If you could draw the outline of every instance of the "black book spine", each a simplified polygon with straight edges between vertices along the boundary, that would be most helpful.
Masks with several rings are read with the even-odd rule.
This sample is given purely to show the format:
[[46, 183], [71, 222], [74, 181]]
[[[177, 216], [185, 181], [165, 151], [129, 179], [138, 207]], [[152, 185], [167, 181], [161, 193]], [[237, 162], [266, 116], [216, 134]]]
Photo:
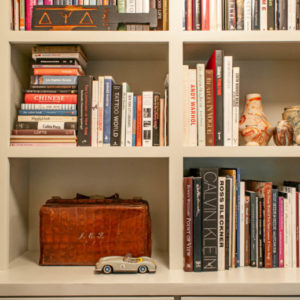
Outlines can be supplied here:
[[300, 0], [297, 0], [296, 3], [296, 30], [300, 30]]
[[279, 2], [279, 6], [278, 11], [279, 9], [278, 28], [280, 30], [287, 30], [287, 0], [280, 0]]
[[277, 189], [273, 189], [272, 192], [272, 260], [273, 268], [278, 268], [279, 266], [278, 243], [278, 191]]
[[226, 191], [225, 198], [225, 269], [228, 270], [229, 270], [230, 263], [229, 259], [230, 259], [230, 249], [229, 245], [231, 241], [230, 240], [230, 211], [231, 191], [232, 187], [231, 185], [232, 179], [227, 177], [226, 176], [226, 180], [225, 193]]
[[116, 84], [115, 83], [112, 87], [112, 91], [111, 116], [111, 138], [110, 145], [113, 146], [121, 146], [121, 128], [122, 108], [122, 85]]
[[92, 97], [92, 86], [93, 76], [79, 76], [78, 79], [78, 146], [91, 146], [91, 123]]
[[30, 89], [34, 89], [38, 92], [40, 90], [45, 90], [45, 89], [49, 90], [49, 94], [50, 92], [51, 94], [52, 90], [77, 90], [77, 85], [39, 85], [31, 84], [30, 87]]
[[224, 146], [224, 133], [223, 110], [224, 112], [223, 103], [223, 99], [224, 95], [223, 88], [223, 62], [224, 54], [223, 50], [216, 50], [215, 53], [215, 96], [215, 101], [216, 131], [216, 145], [219, 146]]
[[257, 214], [257, 201], [255, 193], [251, 193], [247, 194], [250, 196], [250, 266], [256, 266], [257, 250], [257, 242], [256, 238], [257, 230], [256, 222]]
[[268, 0], [267, 13], [267, 25], [268, 30], [275, 30], [275, 1], [277, 0]]
[[78, 93], [77, 89], [55, 89], [51, 90], [47, 89], [27, 89], [23, 92], [29, 94], [76, 94]]
[[201, 0], [195, 0], [194, 9], [194, 18], [195, 30], [201, 30]]
[[42, 58], [37, 58], [36, 60], [36, 64], [38, 64], [45, 65], [43, 64], [50, 65], [55, 65], [59, 64], [66, 65], [77, 65], [79, 64], [77, 60], [76, 59], [72, 59], [56, 58], [46, 58], [48, 59]]
[[202, 214], [203, 218], [202, 229], [202, 271], [217, 271], [218, 267], [218, 169], [214, 168], [201, 168], [200, 170], [202, 181], [202, 193], [203, 197], [202, 206]]
[[251, 22], [252, 30], [260, 30], [260, 1], [258, 0], [252, 0], [251, 18]]
[[263, 214], [263, 206], [264, 198], [258, 198], [258, 267], [260, 268], [264, 267], [264, 260], [263, 234], [263, 219], [264, 221]]
[[202, 240], [201, 242], [202, 234], [202, 226], [201, 195], [201, 190], [202, 188], [201, 183], [201, 179], [200, 177], [197, 177], [193, 178], [193, 214], [194, 216], [193, 221], [194, 221], [193, 225], [194, 229], [193, 232], [193, 236], [194, 244], [193, 242], [194, 249], [193, 254], [194, 252], [193, 264], [194, 262], [194, 272], [198, 272], [202, 271]]
[[160, 124], [160, 96], [158, 93], [154, 93], [153, 100], [153, 146], [159, 146], [160, 144], [160, 126], [163, 126], [163, 124]]
[[[16, 129], [39, 129], [38, 122], [16, 122], [15, 130]], [[76, 130], [77, 128], [77, 123], [75, 122], [64, 122], [64, 127], [63, 129], [69, 129]], [[55, 128], [55, 123], [52, 127], [48, 129], [60, 129], [62, 128]], [[48, 128], [44, 128], [42, 129], [46, 129]]]

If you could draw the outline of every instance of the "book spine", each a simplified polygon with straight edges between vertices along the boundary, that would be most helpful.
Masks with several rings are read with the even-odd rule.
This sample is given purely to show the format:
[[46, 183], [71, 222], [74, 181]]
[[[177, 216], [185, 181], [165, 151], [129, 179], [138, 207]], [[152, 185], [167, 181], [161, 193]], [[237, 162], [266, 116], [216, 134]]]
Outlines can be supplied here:
[[252, 21], [251, 14], [251, 1], [253, 0], [244, 0], [244, 30], [247, 31], [251, 31], [252, 27], [252, 23], [250, 22]]
[[159, 134], [159, 138], [160, 146], [165, 146], [165, 122], [166, 124], [165, 117], [165, 100], [164, 98], [160, 98], [160, 121]]
[[168, 20], [169, 12], [169, 0], [163, 0], [163, 30], [166, 31], [169, 29], [169, 18]]
[[240, 258], [241, 234], [241, 228], [240, 219], [241, 221], [240, 215], [241, 217], [240, 206], [241, 199], [240, 192], [240, 169], [236, 169], [236, 192], [235, 190], [236, 196], [236, 207], [235, 211], [236, 213], [235, 217], [235, 221], [236, 241], [236, 267], [240, 267]]
[[143, 146], [152, 146], [153, 142], [153, 134], [152, 130], [153, 126], [153, 92], [149, 91], [151, 92], [144, 92], [142, 93], [143, 99], [143, 119], [142, 123], [143, 129], [143, 134], [142, 139], [143, 137]]
[[74, 104], [23, 104], [25, 103], [21, 104], [21, 110], [60, 110], [75, 111], [76, 109], [76, 105]]
[[192, 31], [193, 29], [193, 11], [194, 1], [192, 0], [186, 0], [187, 19], [187, 31]]
[[163, 3], [162, 1], [164, 0], [156, 0], [157, 16], [157, 29], [155, 30], [163, 30]]
[[233, 74], [232, 87], [232, 138], [232, 146], [238, 146], [239, 144], [239, 114], [240, 84], [240, 68], [238, 67], [233, 67], [232, 74]]
[[99, 76], [98, 81], [98, 86], [99, 90], [98, 91], [98, 122], [97, 129], [98, 135], [97, 139], [98, 143], [98, 147], [104, 146], [103, 145], [103, 121], [104, 97], [104, 78], [103, 76]]
[[209, 13], [209, 17], [210, 29], [208, 30], [213, 31], [217, 30], [216, 29], [217, 23], [216, 17], [217, 13], [216, 8], [217, 10], [217, 0], [210, 0], [209, 3], [210, 8]]
[[143, 99], [141, 95], [138, 95], [137, 98], [137, 122], [136, 126], [137, 130], [136, 131], [136, 146], [141, 146], [143, 145], [142, 138], [142, 131], [143, 127], [142, 126], [143, 118], [142, 113], [143, 115]]
[[136, 145], [136, 133], [137, 125], [136, 127], [137, 115], [137, 98], [135, 95], [133, 98], [133, 108], [132, 125], [132, 146], [135, 147]]
[[31, 78], [31, 84], [46, 85], [77, 85], [77, 76], [56, 76], [40, 75], [42, 76], [33, 75]]
[[35, 116], [40, 116], [38, 115], [44, 116], [42, 115], [49, 116], [75, 116], [77, 115], [77, 111], [75, 110], [19, 110], [18, 114], [20, 115]]
[[44, 5], [53, 5], [53, 0], [44, 0]]
[[244, 0], [237, 0], [236, 3], [236, 29], [239, 30], [244, 30]]
[[144, 0], [135, 0], [135, 13], [141, 13], [143, 12]]
[[12, 142], [11, 141], [10, 146], [15, 147], [13, 146], [21, 147], [19, 146], [32, 147], [66, 147], [76, 147], [76, 143], [75, 142], [69, 143], [39, 143], [41, 142], [35, 143], [22, 143], [18, 142], [14, 143]]
[[226, 185], [226, 178], [224, 177], [219, 177], [218, 180], [218, 233], [218, 270], [221, 271], [225, 270], [225, 237], [226, 239], [225, 233], [225, 229], [226, 223], [225, 219], [226, 213], [226, 205], [225, 201], [226, 189], [225, 191]]
[[31, 24], [32, 14], [33, 6], [37, 5], [37, 0], [26, 0], [26, 30], [31, 30]]
[[126, 119], [126, 146], [130, 147], [131, 145], [132, 147], [132, 127], [133, 123], [132, 119], [133, 111], [133, 102], [134, 96], [132, 92], [128, 92], [127, 95], [127, 107], [126, 112], [127, 110]]
[[71, 94], [76, 94], [76, 96], [78, 92], [77, 89], [27, 89], [23, 92], [26, 94], [48, 94], [50, 93], [51, 95], [56, 94], [66, 94], [64, 95]]
[[[148, 0], [143, 0], [142, 3], [142, 12], [145, 13], [149, 13], [150, 9], [150, 1]], [[136, 1], [136, 6], [137, 4], [137, 2], [140, 0]]]
[[296, 0], [296, 30], [299, 30], [300, 28], [300, 0]]
[[112, 99], [111, 120], [111, 140], [110, 145], [113, 146], [120, 146], [121, 144], [121, 127], [122, 107], [122, 85], [114, 84], [112, 88]]
[[80, 75], [80, 73], [78, 69], [74, 68], [68, 68], [70, 69], [64, 68], [34, 68], [34, 70], [33, 74], [36, 75], [42, 75], [46, 76], [50, 75], [53, 76], [57, 75], [59, 76], [64, 75], [71, 76], [71, 75], [75, 76]]
[[262, 31], [266, 31], [268, 28], [268, 0], [260, 0], [260, 30]]
[[242, 181], [240, 183], [240, 207], [240, 220], [239, 224], [240, 232], [240, 252], [239, 250], [240, 256], [240, 267], [242, 267], [244, 266], [245, 258], [245, 183], [246, 182]]
[[104, 80], [104, 107], [103, 116], [104, 114], [103, 121], [103, 144], [106, 145], [110, 145], [111, 137], [111, 109], [112, 93], [112, 89], [113, 81], [111, 77], [105, 77]]
[[201, 30], [201, 0], [195, 0], [194, 9], [195, 13], [194, 14], [194, 24], [195, 30]]
[[232, 70], [233, 60], [232, 56], [224, 56], [224, 78], [223, 82], [224, 86], [224, 137], [224, 146], [231, 146], [233, 145], [232, 140], [232, 136], [233, 128], [232, 130], [233, 120], [233, 98], [232, 87], [233, 89], [232, 81], [233, 77]]
[[82, 5], [86, 6], [90, 5], [90, 0], [84, 0], [84, 4]]
[[260, 30], [260, 0], [252, 0], [252, 5], [251, 20], [252, 30]]
[[210, 30], [210, 22], [209, 18], [210, 14], [210, 1], [208, 0], [203, 0], [201, 3], [201, 30]]
[[16, 129], [26, 129], [45, 130], [51, 130], [55, 129], [56, 130], [71, 129], [76, 130], [77, 128], [77, 122], [16, 122]]
[[257, 241], [256, 237], [257, 231], [257, 225], [256, 221], [257, 217], [257, 198], [254, 193], [251, 193], [250, 200], [250, 247], [251, 245], [250, 254], [250, 266], [254, 267], [258, 265], [256, 263], [257, 257]]
[[291, 214], [291, 224], [292, 248], [292, 267], [295, 268], [297, 267], [297, 255], [296, 236], [296, 193], [296, 187], [289, 187], [289, 189], [291, 193], [291, 200], [290, 204], [291, 206], [290, 210]]
[[150, 0], [150, 9], [153, 8], [155, 9], [156, 7], [156, 0]]
[[75, 136], [75, 130], [44, 130], [26, 129], [16, 129], [12, 130], [12, 135], [29, 135], [27, 136], [34, 135], [52, 135], [50, 136], [57, 135], [62, 135]]
[[265, 247], [265, 267], [268, 268], [272, 268], [272, 184], [270, 183], [265, 183], [264, 186], [264, 213], [265, 211], [264, 218], [264, 227]]
[[196, 81], [197, 87], [197, 117], [198, 131], [197, 129], [198, 136], [197, 143], [198, 141], [198, 146], [205, 146], [205, 65], [203, 64], [197, 64], [197, 75], [196, 73], [197, 79], [197, 83]]
[[272, 267], [274, 268], [278, 268], [279, 266], [278, 253], [278, 206], [278, 190], [274, 189], [272, 191]]
[[27, 104], [43, 104], [41, 103], [48, 104], [77, 104], [77, 95], [75, 94], [39, 94], [25, 93], [24, 98], [24, 102]]
[[205, 106], [205, 114], [206, 134], [206, 146], [214, 146], [215, 144], [215, 131], [214, 110], [214, 96], [213, 75], [213, 70], [205, 70], [205, 101], [206, 99]]
[[202, 260], [203, 264], [202, 267], [203, 271], [216, 271], [218, 268], [218, 218], [217, 220], [218, 212], [218, 169], [210, 169], [200, 168], [200, 175], [202, 179], [203, 197], [203, 202], [202, 209], [203, 219], [202, 224], [203, 228], [202, 233], [202, 241], [203, 245], [202, 250]]
[[128, 83], [124, 82], [123, 84], [122, 82], [122, 114], [121, 123], [122, 121], [121, 128], [121, 146], [126, 146], [126, 120], [127, 102], [127, 94], [130, 90]]
[[[296, 267], [299, 267], [300, 264], [299, 259], [300, 253], [299, 255], [300, 248], [299, 241], [300, 243], [299, 230], [299, 216], [300, 218], [299, 209], [299, 192], [297, 192], [296, 195]], [[297, 191], [299, 190], [298, 188]]]
[[267, 25], [268, 30], [274, 30], [276, 29], [275, 24], [275, 0], [268, 0], [267, 15], [267, 19], [268, 27]]
[[118, 0], [118, 12], [121, 13], [126, 13], [126, 1], [124, 0]]
[[184, 65], [183, 68], [183, 98], [182, 96], [183, 102], [183, 108], [184, 128], [184, 142], [183, 140], [184, 146], [189, 146], [189, 118], [190, 120], [189, 111], [189, 107], [190, 109], [189, 102], [189, 69], [187, 65]]
[[200, 177], [197, 177], [193, 178], [193, 255], [194, 266], [193, 271], [198, 272], [202, 271], [202, 239], [201, 241], [202, 235], [201, 237], [202, 229], [202, 212], [201, 205], [202, 207], [201, 198], [201, 193], [202, 195], [201, 188], [202, 186]]
[[196, 92], [196, 70], [194, 69], [189, 69], [189, 120], [189, 131], [188, 129], [189, 134], [189, 138], [188, 145], [191, 146], [197, 146], [197, 113]]
[[78, 103], [78, 146], [91, 146], [92, 114], [92, 80], [93, 82], [92, 76], [80, 76], [78, 84], [78, 98], [79, 96]]
[[193, 181], [192, 177], [188, 177], [184, 178], [184, 260], [185, 258], [184, 267], [184, 271], [189, 272], [193, 271]]
[[245, 221], [244, 227], [245, 233], [244, 252], [244, 266], [250, 266], [250, 196], [246, 195], [245, 198]]
[[136, 11], [136, 5], [135, 0], [126, 0], [126, 12], [129, 13], [135, 13]]
[[288, 0], [288, 30], [296, 30], [296, 0]]
[[19, 27], [20, 30], [23, 31], [25, 30], [25, 8], [26, 10], [25, 5], [25, 0], [20, 0], [20, 6]]
[[284, 198], [284, 238], [284, 267], [291, 267], [290, 263], [288, 262], [290, 261], [289, 254], [290, 254], [289, 252], [290, 246], [288, 242], [289, 240], [289, 208], [289, 200], [286, 198]]
[[258, 198], [258, 239], [258, 267], [260, 268], [264, 267], [264, 263], [263, 238], [263, 228], [264, 230], [263, 221], [264, 223], [263, 214], [263, 204], [264, 198]]
[[89, 0], [89, 5], [97, 5], [97, 1], [95, 0]]
[[92, 117], [91, 126], [91, 146], [93, 147], [97, 147], [98, 145], [98, 110], [99, 96], [98, 92], [99, 90], [99, 86], [98, 81], [94, 80], [92, 83], [92, 106], [91, 119]]
[[32, 66], [33, 68], [36, 67], [40, 67], [40, 65], [45, 65], [50, 68], [54, 65], [69, 65], [73, 67], [78, 66], [78, 61], [75, 59], [54, 58], [48, 58], [46, 59], [37, 57], [36, 60], [36, 64]]
[[236, 4], [235, 0], [227, 0], [227, 30], [235, 30], [236, 28]]
[[283, 268], [284, 266], [284, 223], [284, 198], [280, 196], [278, 198], [278, 252], [279, 268]]
[[153, 99], [153, 146], [159, 146], [160, 144], [159, 138], [160, 136], [160, 95], [156, 93], [155, 92]]
[[31, 116], [18, 115], [17, 117], [17, 121], [20, 122], [42, 122], [40, 121], [47, 122], [45, 121], [54, 122], [77, 122], [77, 116], [42, 116], [44, 115], [39, 116], [35, 116], [31, 115]]
[[222, 31], [223, 25], [223, 19], [222, 21], [223, 15], [223, 1], [221, 0], [217, 0], [217, 19], [216, 30], [218, 31]]
[[20, 29], [20, 0], [14, 0], [14, 27], [15, 31], [19, 31]]
[[231, 178], [227, 178], [226, 176], [226, 180], [225, 193], [226, 193], [225, 200], [225, 217], [226, 215], [225, 223], [226, 221], [225, 230], [225, 269], [228, 270], [230, 266], [230, 249], [231, 251], [230, 243], [231, 245], [230, 236], [230, 225], [231, 219], [230, 221], [230, 216], [231, 208], [230, 210], [231, 204], [231, 191], [232, 187], [231, 182]]
[[288, 23], [287, 25], [288, 19], [287, 14], [288, 10], [287, 6], [288, 6], [287, 0], [281, 0], [279, 1], [278, 14], [278, 29], [281, 30], [287, 30], [288, 28]]

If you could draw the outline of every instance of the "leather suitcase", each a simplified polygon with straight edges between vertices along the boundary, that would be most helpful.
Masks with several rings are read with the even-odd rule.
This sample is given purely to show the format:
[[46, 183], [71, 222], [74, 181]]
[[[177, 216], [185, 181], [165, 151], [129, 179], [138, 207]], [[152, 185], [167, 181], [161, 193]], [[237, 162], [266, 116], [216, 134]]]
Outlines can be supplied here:
[[147, 201], [141, 200], [122, 200], [117, 197], [108, 199], [50, 199], [40, 208], [40, 265], [94, 265], [101, 257], [110, 256], [121, 256], [131, 253], [133, 257], [138, 256], [151, 256], [152, 241], [151, 222], [149, 208]]

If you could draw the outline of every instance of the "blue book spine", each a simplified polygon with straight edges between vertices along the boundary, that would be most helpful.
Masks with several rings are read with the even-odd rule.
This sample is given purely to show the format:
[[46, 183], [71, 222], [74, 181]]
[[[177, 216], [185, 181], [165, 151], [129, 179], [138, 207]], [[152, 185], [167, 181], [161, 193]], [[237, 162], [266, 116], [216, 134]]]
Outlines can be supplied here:
[[132, 146], [136, 146], [136, 116], [137, 118], [136, 109], [136, 96], [134, 96], [133, 101], [133, 112], [132, 123], [133, 121], [132, 126]]
[[19, 110], [19, 115], [39, 115], [56, 116], [77, 116], [77, 110]]
[[48, 85], [77, 85], [77, 76], [52, 76], [44, 75], [38, 76], [39, 75], [35, 76], [35, 84]]
[[272, 260], [273, 268], [278, 268], [279, 266], [279, 262], [278, 245], [279, 247], [278, 240], [278, 191], [277, 189], [273, 189], [272, 192]]
[[37, 0], [37, 5], [44, 5], [44, 1], [42, 0]]
[[73, 5], [77, 5], [75, 6], [79, 5], [79, 1], [77, 0], [73, 0]]
[[110, 145], [111, 137], [111, 106], [112, 88], [113, 82], [112, 78], [105, 78], [104, 81], [104, 103], [103, 122], [103, 144], [107, 144]]
[[236, 169], [236, 194], [236, 227], [237, 225], [236, 232], [236, 267], [240, 267], [240, 234], [241, 230], [240, 217], [240, 169]]

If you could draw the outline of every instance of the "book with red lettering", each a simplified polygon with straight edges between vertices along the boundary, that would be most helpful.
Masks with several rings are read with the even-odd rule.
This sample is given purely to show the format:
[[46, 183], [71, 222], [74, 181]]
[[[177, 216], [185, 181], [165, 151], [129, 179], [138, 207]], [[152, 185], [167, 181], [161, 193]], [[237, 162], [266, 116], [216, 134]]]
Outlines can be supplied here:
[[27, 104], [77, 104], [77, 94], [37, 94], [25, 93], [24, 98], [24, 103]]
[[34, 68], [33, 71], [34, 75], [76, 75], [83, 75], [83, 71], [82, 73], [78, 68]]
[[215, 50], [207, 63], [206, 68], [207, 69], [213, 70], [214, 86], [214, 106], [215, 138], [215, 145], [220, 146], [224, 146], [224, 118], [223, 114], [224, 110], [223, 99], [224, 94], [223, 89], [223, 64], [224, 54], [223, 50]]
[[137, 98], [136, 110], [137, 114], [136, 127], [136, 146], [142, 146], [142, 116], [143, 100], [141, 95], [139, 95], [135, 98]]
[[189, 146], [197, 146], [197, 111], [196, 90], [196, 69], [189, 69], [189, 100], [188, 105], [189, 103], [188, 116], [189, 123], [188, 126], [189, 126], [188, 133], [189, 134], [188, 143]]

